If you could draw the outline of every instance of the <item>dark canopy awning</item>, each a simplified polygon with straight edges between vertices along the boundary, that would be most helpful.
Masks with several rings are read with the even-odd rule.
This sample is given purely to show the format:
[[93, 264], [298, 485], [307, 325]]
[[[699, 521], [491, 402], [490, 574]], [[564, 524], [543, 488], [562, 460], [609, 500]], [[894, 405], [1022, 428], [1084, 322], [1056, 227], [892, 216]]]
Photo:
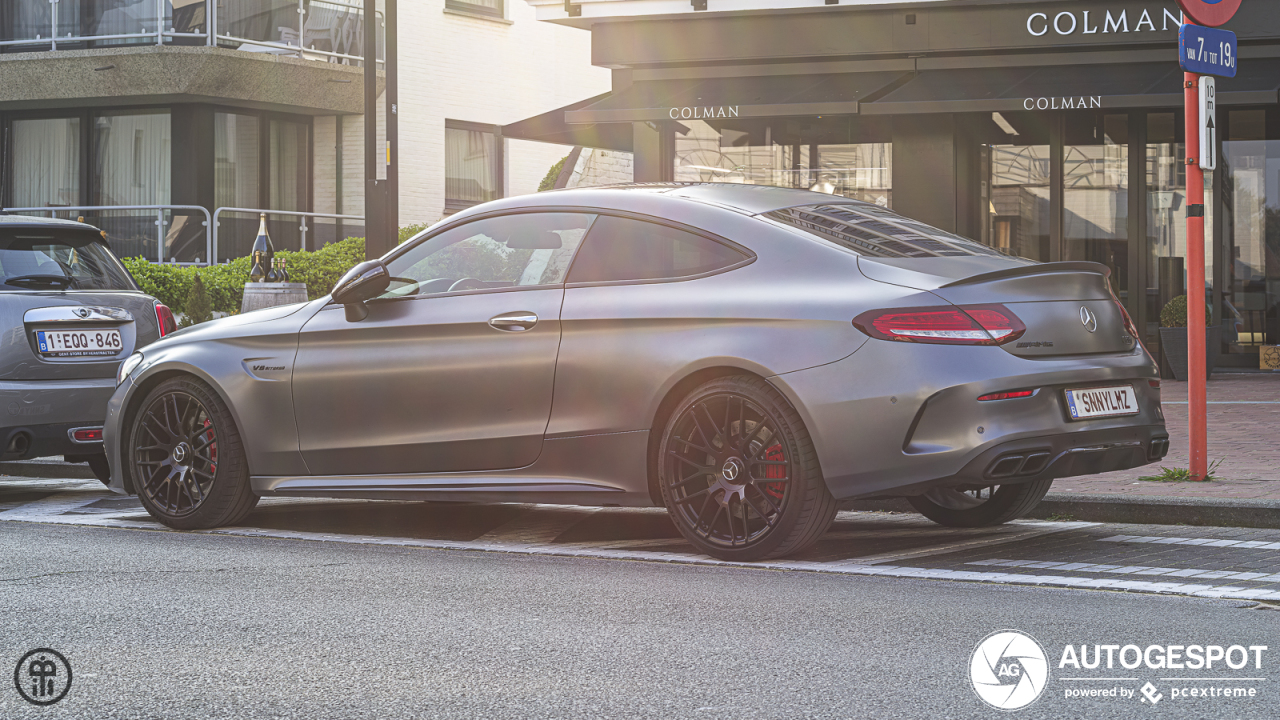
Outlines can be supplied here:
[[637, 82], [589, 106], [564, 113], [568, 123], [588, 123], [818, 115], [829, 114], [852, 114], [858, 112], [859, 101], [902, 77], [902, 72], [859, 73], [658, 80]]
[[565, 122], [565, 114], [597, 103], [611, 95], [607, 93], [504, 126], [502, 132], [503, 137], [596, 148], [632, 152], [633, 132], [630, 123], [591, 123], [570, 125]]
[[[1042, 67], [979, 68], [922, 71], [909, 81], [873, 102], [864, 104], [859, 112], [870, 115], [959, 112], [1009, 112], [1026, 110], [1101, 109], [1175, 107], [1183, 105], [1183, 73], [1175, 62], [1114, 65], [1065, 65]], [[1218, 78], [1218, 104], [1229, 105], [1277, 103], [1280, 84], [1280, 59], [1244, 59], [1236, 79]]]

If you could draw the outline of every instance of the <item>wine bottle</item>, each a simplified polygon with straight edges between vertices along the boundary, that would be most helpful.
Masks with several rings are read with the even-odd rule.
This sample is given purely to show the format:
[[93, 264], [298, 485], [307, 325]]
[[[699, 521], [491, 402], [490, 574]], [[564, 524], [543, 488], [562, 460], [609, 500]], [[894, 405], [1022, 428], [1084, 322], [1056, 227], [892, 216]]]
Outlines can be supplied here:
[[274, 259], [271, 262], [271, 266], [265, 278], [265, 282], [274, 283], [281, 282], [279, 278], [278, 260]]
[[266, 223], [266, 215], [264, 213], [260, 215], [260, 226], [252, 250], [253, 253], [263, 253], [261, 258], [263, 274], [264, 278], [272, 267], [275, 256], [275, 252], [273, 244], [269, 236]]
[[263, 252], [254, 250], [253, 255], [254, 260], [250, 274], [250, 282], [262, 282], [266, 274], [263, 269], [262, 262]]
[[286, 265], [286, 260], [283, 258], [279, 258], [278, 261], [279, 268], [278, 275], [278, 282], [286, 283], [289, 282], [289, 278]]

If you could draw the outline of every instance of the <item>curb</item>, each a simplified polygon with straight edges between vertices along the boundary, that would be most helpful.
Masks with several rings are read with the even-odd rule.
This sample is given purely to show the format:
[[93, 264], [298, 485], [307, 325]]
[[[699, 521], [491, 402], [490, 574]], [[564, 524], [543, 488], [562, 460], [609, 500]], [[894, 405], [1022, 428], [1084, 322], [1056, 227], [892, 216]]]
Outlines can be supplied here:
[[[1026, 517], [1034, 519], [1058, 519], [1089, 522], [1280, 529], [1280, 501], [1269, 500], [1133, 496], [1077, 493], [1049, 493]], [[904, 498], [854, 502], [852, 509], [915, 513]]]
[[95, 479], [96, 477], [90, 469], [87, 463], [72, 464], [57, 460], [38, 458], [30, 460], [0, 462], [0, 475], [37, 478], [54, 478]]

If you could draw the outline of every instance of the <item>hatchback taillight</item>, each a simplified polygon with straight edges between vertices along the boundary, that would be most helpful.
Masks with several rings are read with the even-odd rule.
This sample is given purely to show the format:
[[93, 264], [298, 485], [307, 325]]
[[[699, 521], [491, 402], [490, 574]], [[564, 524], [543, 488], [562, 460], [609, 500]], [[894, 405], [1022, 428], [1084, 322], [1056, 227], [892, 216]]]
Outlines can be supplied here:
[[160, 338], [177, 330], [177, 325], [172, 311], [166, 306], [156, 302], [155, 309]]
[[908, 308], [868, 311], [854, 319], [853, 324], [869, 336], [879, 339], [921, 343], [975, 345], [1001, 345], [1012, 341], [1026, 333], [1025, 325], [1004, 305], [953, 306]]
[[1126, 332], [1137, 341], [1139, 338], [1137, 329], [1126, 309], [1119, 299], [1114, 300], [1121, 313]]

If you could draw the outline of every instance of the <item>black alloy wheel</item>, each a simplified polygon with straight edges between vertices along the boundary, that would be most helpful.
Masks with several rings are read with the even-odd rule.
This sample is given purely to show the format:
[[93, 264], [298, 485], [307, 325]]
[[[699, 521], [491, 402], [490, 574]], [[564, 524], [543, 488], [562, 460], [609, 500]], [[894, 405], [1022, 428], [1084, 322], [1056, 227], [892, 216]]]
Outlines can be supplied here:
[[239, 522], [256, 504], [258, 497], [251, 492], [247, 469], [239, 434], [225, 405], [206, 385], [192, 378], [176, 378], [162, 383], [150, 392], [134, 417], [128, 456], [135, 488], [143, 505], [152, 516], [167, 526], [179, 529], [209, 528]]
[[698, 549], [717, 558], [747, 561], [795, 553], [818, 539], [834, 518], [836, 506], [822, 479], [812, 442], [797, 413], [776, 389], [756, 377], [729, 377], [710, 381], [691, 393], [669, 418], [659, 450], [659, 481], [666, 507], [680, 532]]
[[940, 488], [928, 491], [922, 495], [907, 498], [911, 505], [924, 516], [941, 525], [953, 527], [984, 527], [1002, 524], [1024, 516], [1036, 506], [1049, 490], [1054, 480], [1048, 479], [1010, 485], [996, 485], [984, 487], [952, 489]]

